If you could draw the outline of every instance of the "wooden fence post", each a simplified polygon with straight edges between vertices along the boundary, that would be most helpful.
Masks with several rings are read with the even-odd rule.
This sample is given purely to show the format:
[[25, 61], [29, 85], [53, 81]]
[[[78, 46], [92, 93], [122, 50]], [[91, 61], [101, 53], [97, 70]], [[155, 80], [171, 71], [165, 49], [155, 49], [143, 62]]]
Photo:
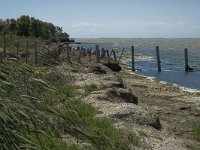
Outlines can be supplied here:
[[82, 51], [82, 46], [79, 50], [79, 53], [78, 62], [81, 63]]
[[118, 63], [118, 65], [121, 59], [125, 49], [123, 48], [122, 52], [119, 58]]
[[90, 47], [89, 52], [89, 61], [91, 62], [92, 50]]
[[158, 72], [161, 72], [161, 65], [160, 62], [161, 64], [159, 51], [159, 46], [156, 46], [156, 52], [157, 62]]
[[99, 45], [96, 45], [96, 62], [99, 63], [100, 61], [100, 54]]
[[116, 54], [115, 51], [113, 51], [114, 61], [117, 62]]
[[101, 58], [105, 58], [106, 51], [103, 47], [101, 50]]
[[106, 49], [107, 57], [110, 59], [109, 51], [107, 50]]
[[26, 53], [25, 51], [26, 55], [26, 65], [28, 62], [28, 40], [26, 43]]
[[75, 55], [75, 51], [76, 51], [74, 47], [72, 53], [74, 57]]
[[35, 49], [34, 52], [35, 59], [34, 57], [35, 63], [36, 64], [38, 64], [38, 53], [37, 46], [37, 42], [34, 42]]
[[109, 62], [111, 59], [112, 54], [113, 52], [113, 48], [110, 53]]
[[68, 44], [66, 45], [67, 49], [66, 47], [67, 51], [67, 59], [69, 63], [70, 61], [70, 54], [71, 48]]
[[17, 55], [16, 53], [17, 57], [18, 59], [19, 53], [19, 42], [17, 42]]
[[4, 55], [6, 53], [7, 45], [7, 41], [5, 36], [4, 38], [4, 44], [3, 49]]
[[186, 48], [184, 49], [185, 63], [185, 71], [188, 72], [189, 71], [188, 58], [188, 49]]
[[132, 58], [132, 71], [135, 71], [135, 64], [134, 51], [134, 46], [131, 46]]

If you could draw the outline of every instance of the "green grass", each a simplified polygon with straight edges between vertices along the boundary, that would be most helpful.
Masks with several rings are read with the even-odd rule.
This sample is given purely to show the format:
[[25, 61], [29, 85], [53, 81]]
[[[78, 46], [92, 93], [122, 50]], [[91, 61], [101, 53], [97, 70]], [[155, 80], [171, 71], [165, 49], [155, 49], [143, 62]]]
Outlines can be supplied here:
[[88, 95], [92, 92], [96, 90], [97, 90], [97, 84], [96, 86], [93, 82], [92, 84], [86, 85], [84, 86], [85, 94], [86, 95]]
[[200, 123], [197, 123], [192, 126], [193, 135], [198, 142], [200, 142]]
[[129, 133], [127, 137], [128, 137], [128, 139], [131, 143], [132, 144], [138, 146], [140, 145], [140, 137], [135, 134], [131, 134]]
[[44, 40], [43, 40], [39, 38], [30, 37], [26, 37], [11, 35], [7, 35], [5, 36], [0, 36], [0, 48], [2, 48], [3, 50], [4, 44], [4, 38], [6, 38], [6, 51], [10, 56], [15, 57], [19, 57], [21, 58], [17, 60], [18, 62], [20, 61], [24, 63], [26, 62], [25, 57], [26, 51], [27, 49], [28, 57], [28, 63], [30, 64], [34, 64], [34, 59], [35, 41], [37, 44], [38, 56], [39, 64], [44, 63], [42, 62], [47, 61], [47, 65], [49, 61], [48, 59], [43, 59], [43, 55], [44, 51], [45, 51], [43, 47], [44, 45]]
[[138, 131], [139, 135], [144, 137], [148, 137], [147, 133], [143, 131]]
[[[63, 92], [63, 88], [56, 88], [56, 84], [50, 81], [45, 80], [42, 78], [38, 78], [38, 74], [35, 73], [37, 68], [22, 64], [14, 64], [6, 62], [0, 62], [0, 123], [1, 133], [0, 140], [0, 147], [4, 149], [28, 149], [26, 148], [35, 149], [63, 149], [60, 147], [65, 147], [71, 149], [71, 144], [68, 144], [62, 141], [61, 136], [57, 127], [57, 123], [53, 118], [59, 117], [59, 114], [54, 114], [51, 110], [56, 110], [56, 106], [53, 102], [52, 97], [60, 101], [61, 101], [60, 95], [65, 95], [61, 97], [64, 98], [68, 97], [72, 95], [72, 90], [67, 90]], [[66, 89], [70, 89], [69, 87], [65, 88]]]
[[[95, 148], [100, 149], [120, 149], [124, 150], [129, 149], [128, 146], [131, 143], [135, 145], [137, 145], [139, 139], [135, 136], [129, 137], [131, 136], [126, 136], [122, 131], [118, 130], [113, 126], [113, 122], [110, 120], [104, 118], [100, 118], [94, 117], [100, 112], [91, 106], [79, 100], [75, 100], [67, 103], [68, 104], [67, 108], [66, 106], [59, 109], [63, 115], [64, 116], [73, 122], [76, 122], [76, 126], [73, 127], [69, 130], [72, 135], [85, 140], [91, 143]], [[78, 131], [75, 130], [78, 129]]]
[[[72, 144], [64, 141], [62, 137], [63, 135], [68, 134], [91, 145], [89, 149], [103, 149], [110, 150], [115, 149], [128, 150], [130, 144], [137, 145], [139, 140], [137, 136], [127, 136], [123, 131], [119, 130], [114, 127], [114, 122], [105, 118], [96, 118], [97, 114], [101, 113], [96, 109], [80, 100], [74, 100], [74, 96], [78, 87], [74, 86], [71, 80], [72, 76], [63, 75], [55, 71], [55, 67], [36, 67], [24, 64], [17, 63], [11, 63], [0, 61], [0, 130], [0, 147], [3, 149], [50, 149], [60, 150], [71, 149], [87, 149], [76, 143]], [[91, 84], [85, 87], [85, 92], [88, 94], [98, 89], [95, 84]]]

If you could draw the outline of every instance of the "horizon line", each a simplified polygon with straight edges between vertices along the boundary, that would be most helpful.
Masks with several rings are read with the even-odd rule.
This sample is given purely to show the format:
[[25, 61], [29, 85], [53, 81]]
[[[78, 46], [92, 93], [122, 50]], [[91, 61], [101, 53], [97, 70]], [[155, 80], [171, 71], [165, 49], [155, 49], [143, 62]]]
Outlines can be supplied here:
[[200, 37], [72, 37], [75, 39], [134, 39], [132, 38], [139, 39], [200, 39]]

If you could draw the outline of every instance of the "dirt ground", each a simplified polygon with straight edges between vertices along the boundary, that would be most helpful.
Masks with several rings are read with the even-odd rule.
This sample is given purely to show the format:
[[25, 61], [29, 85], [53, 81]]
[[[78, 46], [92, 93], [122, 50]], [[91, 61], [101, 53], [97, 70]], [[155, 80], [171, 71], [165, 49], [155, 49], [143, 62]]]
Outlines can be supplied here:
[[121, 75], [126, 86], [131, 89], [134, 94], [138, 96], [139, 101], [139, 105], [145, 109], [149, 111], [148, 112], [158, 116], [162, 126], [162, 128], [157, 135], [160, 139], [160, 140], [153, 149], [199, 149], [199, 143], [196, 142], [193, 137], [191, 127], [195, 123], [200, 123], [200, 93], [198, 92], [193, 93], [185, 91], [176, 86], [167, 84], [163, 84], [158, 81], [154, 81], [137, 75], [129, 71], [131, 69], [127, 69], [125, 65]]
[[[124, 132], [128, 132], [136, 134], [140, 139], [139, 145], [133, 147], [133, 149], [146, 150], [146, 149], [159, 150], [173, 150], [196, 149], [200, 149], [200, 144], [193, 137], [191, 126], [195, 123], [200, 123], [200, 92], [192, 93], [183, 90], [175, 86], [167, 84], [163, 84], [158, 81], [151, 80], [140, 76], [130, 71], [131, 69], [125, 65], [121, 64], [122, 70], [119, 72], [114, 72], [103, 64], [105, 61], [96, 64], [95, 57], [90, 58], [86, 56], [87, 57], [81, 59], [79, 63], [71, 64], [71, 70], [70, 74], [75, 77], [76, 80], [74, 84], [83, 87], [86, 85], [94, 84], [99, 88], [88, 95], [80, 98], [84, 101], [99, 109], [102, 113], [96, 117], [107, 117], [115, 120], [115, 125], [116, 127], [124, 130]], [[69, 65], [64, 64], [60, 70], [63, 70], [63, 66], [67, 68], [68, 72], [63, 73], [69, 73]], [[82, 92], [80, 88], [80, 92]]]

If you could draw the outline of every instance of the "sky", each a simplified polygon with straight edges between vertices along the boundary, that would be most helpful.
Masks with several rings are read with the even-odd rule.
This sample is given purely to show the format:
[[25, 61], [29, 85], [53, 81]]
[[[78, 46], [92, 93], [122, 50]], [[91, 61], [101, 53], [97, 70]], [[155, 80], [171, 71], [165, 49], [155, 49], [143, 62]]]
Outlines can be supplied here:
[[200, 38], [200, 21], [199, 17], [200, 13], [200, 0], [1, 0], [0, 11], [0, 19], [14, 18], [16, 19], [23, 15], [29, 15], [30, 17], [34, 17], [43, 21], [50, 22], [63, 28], [63, 31], [67, 32], [72, 38]]

